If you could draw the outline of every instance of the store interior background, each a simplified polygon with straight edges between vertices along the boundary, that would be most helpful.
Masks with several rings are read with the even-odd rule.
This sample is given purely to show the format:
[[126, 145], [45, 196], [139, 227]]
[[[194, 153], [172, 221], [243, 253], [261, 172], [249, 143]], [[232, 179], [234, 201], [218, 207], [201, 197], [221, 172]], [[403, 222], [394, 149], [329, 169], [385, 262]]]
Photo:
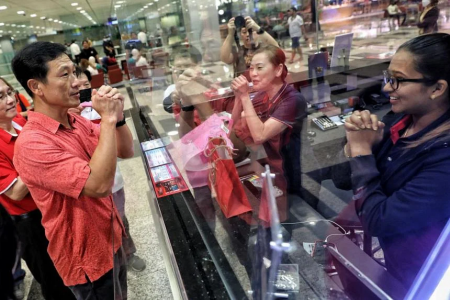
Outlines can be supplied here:
[[[391, 57], [400, 44], [419, 34], [416, 25], [419, 12], [414, 9], [408, 9], [409, 5], [421, 2], [400, 0], [399, 7], [407, 13], [406, 26], [399, 27], [386, 17], [384, 11], [388, 4], [386, 0], [340, 1], [317, 1], [317, 7], [321, 31], [314, 30], [317, 24], [311, 24], [310, 0], [299, 1], [215, 0], [128, 0], [124, 1], [108, 0], [65, 0], [11, 1], [0, 1], [0, 76], [5, 78], [24, 94], [23, 90], [12, 75], [10, 62], [16, 52], [28, 43], [36, 41], [47, 41], [70, 44], [73, 39], [81, 46], [83, 40], [89, 37], [101, 58], [103, 54], [103, 38], [108, 34], [116, 48], [118, 61], [126, 59], [124, 46], [131, 32], [146, 31], [148, 40], [154, 47], [142, 51], [149, 62], [156, 57], [155, 53], [170, 53], [171, 37], [175, 36], [188, 45], [194, 46], [203, 53], [203, 69], [217, 81], [229, 81], [233, 74], [233, 67], [220, 62], [219, 54], [221, 45], [227, 34], [227, 20], [233, 16], [252, 16], [256, 22], [266, 28], [281, 28], [280, 12], [285, 13], [291, 6], [297, 6], [304, 19], [308, 40], [301, 39], [304, 60], [287, 65], [290, 73], [300, 73], [308, 70], [307, 57], [323, 47], [332, 46], [336, 35], [354, 32], [350, 61], [363, 60], [369, 65]], [[146, 260], [147, 269], [140, 273], [129, 272], [129, 299], [167, 299], [171, 297], [171, 281], [166, 270], [167, 266], [160, 248], [148, 201], [149, 186], [142, 160], [138, 151], [135, 157], [118, 163], [125, 179], [126, 202], [126, 213], [130, 222], [130, 230], [138, 250], [137, 254]], [[172, 115], [165, 112], [162, 106], [163, 92], [172, 81], [170, 62], [164, 59], [157, 67], [163, 70], [161, 75], [139, 85], [151, 84], [153, 89], [133, 94], [137, 101], [131, 101], [128, 87], [136, 92], [137, 86], [124, 74], [123, 81], [115, 85], [126, 97], [125, 109], [129, 110], [136, 102], [141, 107], [148, 107], [148, 114], [158, 121], [155, 126], [170, 137], [176, 132], [176, 125]], [[441, 13], [438, 23], [440, 32], [450, 32], [448, 1], [440, 1]], [[28, 271], [26, 283], [26, 292], [28, 299], [43, 299], [37, 286]], [[273, 34], [290, 57], [290, 38], [281, 30]], [[134, 130], [135, 150], [140, 147]], [[133, 121], [128, 116], [127, 123], [133, 129]], [[170, 27], [176, 27], [176, 33], [170, 33]]]

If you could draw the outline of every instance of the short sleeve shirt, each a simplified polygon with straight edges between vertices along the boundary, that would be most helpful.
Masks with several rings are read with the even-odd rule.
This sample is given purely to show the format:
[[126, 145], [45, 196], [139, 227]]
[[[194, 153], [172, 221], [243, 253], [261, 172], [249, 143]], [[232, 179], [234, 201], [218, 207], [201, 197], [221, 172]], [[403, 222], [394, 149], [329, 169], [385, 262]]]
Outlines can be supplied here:
[[[7, 191], [15, 184], [19, 175], [16, 170], [13, 163], [14, 148], [18, 135], [9, 133], [2, 129], [0, 129], [0, 202], [10, 215], [21, 215], [37, 209], [37, 207], [29, 193], [20, 201], [13, 200], [4, 194]], [[26, 122], [24, 118], [19, 115], [12, 120], [12, 125], [19, 135]]]
[[[300, 170], [300, 137], [303, 121], [306, 116], [306, 101], [302, 95], [291, 85], [286, 85], [285, 88], [281, 88], [279, 92], [270, 101], [274, 103], [268, 108], [268, 117], [278, 121], [288, 126], [283, 132], [266, 141], [263, 145], [268, 157], [272, 173], [284, 175], [275, 179], [277, 185], [281, 190], [286, 190], [288, 181], [292, 181], [292, 185], [296, 182], [300, 183], [299, 174], [296, 170]], [[256, 98], [264, 97], [266, 93], [257, 93], [253, 101], [254, 103]], [[284, 161], [292, 167], [287, 170], [283, 165]], [[281, 180], [285, 177], [287, 181]]]
[[43, 114], [31, 111], [28, 116], [28, 121], [17, 140], [14, 155], [14, 164], [23, 181], [27, 185], [34, 200], [42, 215], [42, 224], [49, 242], [48, 252], [66, 287], [87, 283], [86, 275], [92, 283], [112, 269], [113, 265], [113, 255], [119, 248], [122, 242], [123, 226], [111, 196], [100, 198], [95, 198], [82, 195], [82, 191], [90, 174], [89, 162], [98, 143], [100, 131], [98, 126], [78, 115], [67, 114], [71, 128], [67, 128], [58, 122]]
[[298, 15], [296, 15], [295, 18], [289, 17], [288, 21], [289, 27], [289, 33], [291, 37], [301, 37], [302, 35], [301, 27], [304, 23], [302, 17], [301, 17]]
[[[80, 59], [89, 59], [92, 55], [95, 59], [98, 54], [98, 52], [93, 48], [91, 47], [87, 49], [82, 49], [80, 55]], [[96, 58], [96, 62], [99, 63], [97, 60]]]

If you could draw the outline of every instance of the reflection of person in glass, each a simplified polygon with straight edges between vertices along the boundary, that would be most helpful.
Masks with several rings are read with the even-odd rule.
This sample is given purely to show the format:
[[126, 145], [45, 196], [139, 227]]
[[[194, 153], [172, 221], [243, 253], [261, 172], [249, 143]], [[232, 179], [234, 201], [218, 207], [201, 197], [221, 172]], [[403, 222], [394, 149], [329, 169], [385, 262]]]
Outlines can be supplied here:
[[[235, 24], [235, 18], [231, 18], [228, 23], [228, 34], [221, 48], [220, 55], [221, 61], [228, 64], [233, 64], [234, 68], [234, 78], [245, 72], [249, 67], [254, 51], [258, 49], [261, 45], [271, 45], [278, 46], [278, 43], [274, 40], [272, 36], [263, 30], [252, 18], [247, 16], [245, 19], [245, 24], [242, 28], [237, 28]], [[244, 45], [237, 45], [237, 48], [232, 46], [235, 41], [235, 33], [237, 29], [239, 30], [239, 37], [243, 44]], [[253, 39], [255, 40], [253, 44], [250, 35], [249, 29], [252, 29]]]
[[[306, 115], [306, 102], [302, 95], [292, 86], [286, 83], [287, 69], [285, 65], [286, 56], [280, 48], [273, 46], [268, 46], [255, 51], [250, 67], [249, 74], [253, 82], [253, 89], [258, 92], [250, 101], [248, 82], [244, 76], [240, 76], [233, 81], [231, 86], [235, 93], [236, 98], [232, 115], [234, 123], [241, 121], [247, 125], [252, 140], [245, 138], [246, 143], [251, 143], [263, 145], [267, 155], [272, 172], [276, 174], [275, 184], [283, 193], [285, 198], [287, 192], [300, 194], [300, 136], [302, 124], [302, 120]], [[259, 113], [255, 109], [254, 104], [262, 102], [266, 109]], [[283, 220], [283, 214], [288, 212], [279, 207], [280, 211], [280, 219]], [[236, 132], [239, 138], [243, 134]]]
[[424, 8], [421, 14], [420, 13], [419, 21], [417, 25], [419, 29], [419, 34], [424, 34], [428, 33], [437, 32], [438, 28], [437, 21], [439, 17], [440, 11], [438, 7], [438, 0], [423, 0], [422, 3]]
[[407, 287], [411, 285], [450, 216], [450, 206], [448, 185], [450, 181], [450, 106], [449, 92], [450, 74], [450, 34], [436, 33], [417, 37], [403, 44], [397, 51], [384, 75], [385, 81], [384, 91], [389, 94], [393, 114], [386, 115], [381, 123], [370, 111], [355, 112], [345, 123], [348, 142], [344, 150], [350, 159], [346, 178], [350, 179], [356, 201], [355, 208], [366, 233], [378, 237], [385, 258], [387, 270], [396, 277]]

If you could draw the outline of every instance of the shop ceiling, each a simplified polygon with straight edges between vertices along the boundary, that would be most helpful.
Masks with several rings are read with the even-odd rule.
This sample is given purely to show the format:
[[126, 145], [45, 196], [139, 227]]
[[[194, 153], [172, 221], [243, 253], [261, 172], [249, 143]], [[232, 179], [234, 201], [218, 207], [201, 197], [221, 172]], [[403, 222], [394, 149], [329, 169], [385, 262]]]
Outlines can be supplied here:
[[105, 24], [108, 18], [114, 16], [118, 11], [127, 7], [136, 7], [136, 5], [144, 5], [158, 2], [158, 0], [128, 0], [124, 1], [116, 0], [15, 0], [0, 0], [0, 34], [10, 34], [27, 35], [52, 30], [59, 30], [96, 25], [97, 24]]

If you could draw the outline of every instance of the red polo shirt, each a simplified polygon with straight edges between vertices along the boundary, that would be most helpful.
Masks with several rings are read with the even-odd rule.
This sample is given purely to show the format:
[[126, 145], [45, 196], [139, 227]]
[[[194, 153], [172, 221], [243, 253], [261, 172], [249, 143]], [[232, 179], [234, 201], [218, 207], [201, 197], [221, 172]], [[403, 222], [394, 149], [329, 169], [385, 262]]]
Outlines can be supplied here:
[[[37, 209], [36, 205], [33, 200], [29, 192], [22, 200], [18, 201], [13, 200], [4, 194], [17, 180], [18, 175], [13, 164], [14, 146], [18, 135], [12, 134], [0, 128], [0, 202], [10, 215], [21, 215]], [[19, 115], [12, 120], [12, 124], [18, 134], [19, 134], [26, 122], [26, 120], [21, 116]]]
[[46, 236], [49, 241], [48, 252], [55, 266], [65, 285], [70, 286], [87, 283], [86, 276], [93, 282], [113, 268], [113, 255], [118, 249], [122, 243], [123, 226], [111, 196], [103, 198], [92, 198], [81, 194], [90, 173], [89, 162], [98, 143], [100, 130], [98, 126], [80, 116], [69, 114], [68, 118], [72, 129], [66, 128], [61, 124], [53, 119], [41, 113], [30, 111], [28, 117], [28, 121], [17, 141], [14, 156], [14, 163], [23, 181], [28, 187], [33, 198], [42, 214], [42, 223], [45, 229]]

